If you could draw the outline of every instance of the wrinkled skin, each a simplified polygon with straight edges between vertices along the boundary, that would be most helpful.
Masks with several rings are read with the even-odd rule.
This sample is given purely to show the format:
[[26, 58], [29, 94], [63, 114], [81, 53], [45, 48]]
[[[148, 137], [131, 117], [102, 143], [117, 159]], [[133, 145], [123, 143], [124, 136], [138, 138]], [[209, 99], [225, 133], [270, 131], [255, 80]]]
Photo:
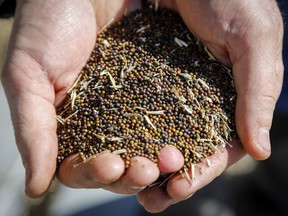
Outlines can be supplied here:
[[[275, 105], [281, 89], [283, 76], [282, 49], [283, 22], [275, 0], [186, 0], [161, 0], [159, 5], [177, 10], [193, 34], [197, 36], [212, 52], [220, 61], [232, 67], [237, 94], [236, 117], [236, 127], [243, 145], [235, 144], [233, 148], [223, 149], [221, 153], [211, 156], [212, 167], [201, 164], [203, 175], [196, 170], [196, 178], [192, 185], [184, 178], [175, 174], [167, 183], [167, 193], [163, 193], [157, 186], [146, 188], [158, 178], [160, 173], [174, 173], [183, 166], [183, 158], [179, 151], [172, 147], [165, 147], [161, 152], [158, 164], [154, 164], [146, 158], [138, 157], [133, 158], [131, 167], [124, 174], [124, 164], [119, 156], [109, 153], [102, 153], [84, 163], [76, 164], [74, 155], [64, 160], [56, 175], [64, 185], [76, 188], [103, 188], [114, 192], [127, 194], [138, 193], [138, 201], [150, 212], [160, 212], [170, 205], [185, 199], [207, 184], [247, 153], [260, 161], [270, 156], [270, 146], [269, 133]], [[16, 142], [26, 170], [26, 194], [31, 197], [39, 197], [47, 191], [55, 175], [56, 167], [57, 144], [55, 108], [63, 99], [68, 88], [73, 82], [88, 58], [94, 46], [97, 31], [113, 18], [119, 19], [123, 14], [140, 6], [140, 1], [124, 0], [93, 0], [61, 0], [19, 0], [15, 16], [15, 22], [5, 66], [2, 75], [2, 81], [9, 104], [15, 132]]]

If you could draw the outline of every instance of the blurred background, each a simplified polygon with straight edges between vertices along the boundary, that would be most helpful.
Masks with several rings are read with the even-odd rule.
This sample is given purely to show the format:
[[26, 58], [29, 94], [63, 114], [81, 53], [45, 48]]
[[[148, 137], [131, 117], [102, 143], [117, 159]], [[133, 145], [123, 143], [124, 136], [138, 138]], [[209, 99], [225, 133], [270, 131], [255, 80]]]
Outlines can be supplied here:
[[[272, 147], [272, 156], [266, 161], [258, 162], [247, 156], [211, 183], [188, 200], [175, 205], [163, 212], [155, 215], [171, 216], [180, 215], [215, 216], [243, 216], [250, 215], [269, 216], [288, 215], [288, 197], [288, 156], [288, 91], [287, 70], [280, 100], [277, 105], [271, 133]], [[137, 201], [135, 196], [118, 195], [99, 189], [91, 190], [67, 188], [55, 180], [47, 195], [39, 199], [28, 199], [24, 193], [24, 169], [16, 146], [8, 107], [2, 86], [0, 85], [0, 202], [0, 216], [39, 216], [88, 216], [92, 215], [107, 216], [118, 214], [128, 216], [140, 216], [153, 215], [144, 211], [142, 207]], [[1, 72], [13, 23], [13, 17], [14, 5], [13, 1], [6, 1], [0, 0], [0, 70]], [[283, 58], [286, 69], [288, 65], [288, 39], [286, 22], [288, 10], [288, 0], [279, 0], [285, 18], [286, 32], [284, 41]]]

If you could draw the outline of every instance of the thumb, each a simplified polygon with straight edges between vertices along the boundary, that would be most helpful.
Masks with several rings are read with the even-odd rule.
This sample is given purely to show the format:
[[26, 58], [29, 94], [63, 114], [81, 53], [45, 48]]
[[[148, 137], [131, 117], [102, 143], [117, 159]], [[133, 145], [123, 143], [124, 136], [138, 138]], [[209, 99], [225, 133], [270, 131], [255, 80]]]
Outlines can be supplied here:
[[261, 16], [255, 15], [254, 19], [241, 20], [241, 23], [235, 23], [227, 37], [227, 49], [229, 50], [231, 61], [233, 65], [233, 73], [237, 95], [236, 112], [236, 127], [241, 141], [246, 151], [256, 159], [263, 160], [270, 156], [271, 150], [269, 132], [271, 127], [274, 109], [281, 90], [283, 75], [282, 50], [283, 24], [277, 5], [275, 3], [274, 16], [265, 14]]
[[12, 53], [10, 59], [6, 62], [10, 62], [4, 68], [1, 80], [3, 84], [9, 105], [14, 129], [17, 146], [21, 155], [24, 166], [26, 170], [26, 194], [30, 197], [37, 197], [42, 195], [49, 187], [53, 179], [56, 167], [57, 147], [57, 139], [56, 130], [57, 124], [55, 118], [55, 109], [53, 105], [54, 97], [54, 91], [41, 67], [31, 58], [24, 52], [17, 50]]

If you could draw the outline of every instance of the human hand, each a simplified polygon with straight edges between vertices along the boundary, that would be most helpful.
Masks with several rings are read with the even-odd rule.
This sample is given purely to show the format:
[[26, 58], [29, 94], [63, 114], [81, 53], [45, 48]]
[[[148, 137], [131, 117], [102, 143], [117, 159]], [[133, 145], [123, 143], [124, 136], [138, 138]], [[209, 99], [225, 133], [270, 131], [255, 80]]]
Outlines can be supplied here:
[[[201, 40], [216, 57], [220, 61], [228, 66], [232, 66], [235, 86], [237, 94], [236, 111], [236, 128], [241, 141], [246, 152], [256, 159], [261, 160], [268, 158], [270, 154], [270, 149], [269, 130], [271, 126], [275, 104], [279, 96], [282, 87], [283, 71], [282, 55], [283, 25], [282, 18], [275, 0], [257, 0], [253, 1], [245, 0], [238, 0], [234, 1], [224, 0], [196, 0], [192, 1], [170, 0], [160, 1], [161, 6], [172, 8], [177, 10], [192, 33]], [[212, 167], [208, 168], [202, 165], [200, 167], [205, 175], [198, 175], [191, 185], [186, 179], [182, 179], [177, 176], [171, 178], [167, 185], [167, 194], [162, 193], [159, 188], [155, 187], [149, 190], [144, 190], [138, 194], [138, 199], [144, 206], [147, 210], [155, 212], [162, 211], [170, 205], [185, 199], [207, 184], [216, 177], [223, 172], [226, 167], [236, 162], [243, 154], [240, 145], [234, 145], [233, 148], [228, 148], [220, 154], [216, 154], [211, 157]]]
[[[63, 98], [69, 85], [70, 86], [87, 59], [94, 46], [96, 32], [113, 17], [120, 17], [127, 7], [131, 9], [136, 6], [126, 1], [117, 1], [117, 5], [108, 3], [102, 4], [98, 0], [99, 5], [91, 5], [90, 1], [63, 2], [50, 1], [40, 2], [36, 1], [21, 1], [17, 11], [14, 30], [6, 65], [4, 71], [2, 81], [5, 88], [11, 111], [15, 132], [17, 144], [27, 171], [27, 182], [26, 191], [28, 195], [33, 197], [41, 195], [47, 190], [55, 172], [57, 149], [56, 122], [51, 120], [55, 117], [55, 107]], [[97, 158], [77, 166], [73, 166], [73, 156], [64, 161], [60, 169], [59, 176], [63, 183], [72, 187], [102, 187], [115, 192], [124, 193], [135, 193], [156, 180], [160, 172], [169, 173], [175, 172], [182, 167], [183, 159], [179, 152], [167, 147], [161, 153], [158, 167], [144, 158], [135, 158], [135, 165], [123, 177], [124, 167], [123, 161], [117, 156], [112, 154], [98, 155]], [[161, 211], [173, 203], [184, 199], [208, 183], [223, 171], [226, 167], [239, 159], [243, 154], [241, 146], [237, 145], [235, 147], [224, 151], [220, 154], [212, 156], [211, 161], [213, 165], [205, 175], [200, 175], [191, 187], [186, 179], [182, 180], [175, 176], [168, 181], [167, 194], [162, 193], [157, 187], [149, 188], [139, 193], [138, 199], [148, 211]], [[177, 6], [183, 17], [188, 16], [190, 11], [196, 10], [196, 22], [191, 25], [187, 17], [187, 24], [194, 34], [198, 36], [219, 59], [226, 63], [232, 63], [234, 68], [237, 61], [227, 56], [235, 53], [236, 57], [244, 52], [236, 54], [234, 47], [227, 47], [220, 42], [227, 34], [220, 23], [218, 23], [219, 35], [215, 31], [213, 40], [206, 41], [204, 29], [213, 29], [215, 25], [210, 23], [216, 15], [206, 14], [207, 18], [206, 22], [211, 25], [199, 30], [197, 26], [202, 20], [201, 13], [206, 10], [204, 3], [199, 2], [198, 7], [185, 11], [185, 4], [190, 3], [161, 1], [173, 7]], [[251, 44], [250, 37], [242, 41], [248, 48]], [[237, 65], [242, 65], [247, 62], [243, 60]], [[37, 13], [41, 8], [45, 13]], [[65, 41], [69, 41], [69, 46], [65, 46]], [[267, 38], [275, 38], [271, 35], [266, 35]], [[242, 12], [234, 18], [243, 16]], [[249, 73], [254, 69], [250, 68]], [[281, 46], [281, 36], [279, 44]], [[262, 29], [261, 25], [257, 27]]]
[[[2, 81], [8, 100], [15, 132], [16, 142], [21, 155], [26, 172], [26, 192], [29, 197], [40, 197], [48, 188], [55, 175], [56, 168], [57, 144], [55, 108], [65, 96], [67, 89], [71, 86], [89, 57], [96, 40], [96, 32], [113, 18], [118, 18], [123, 15], [126, 9], [131, 10], [139, 6], [140, 2], [132, 1], [91, 1], [85, 0], [67, 1], [47, 0], [43, 1], [35, 0], [20, 0], [18, 5], [15, 17], [14, 28], [5, 65], [2, 76]], [[58, 177], [66, 185], [72, 187], [98, 188], [102, 187], [111, 191], [121, 193], [135, 193], [156, 180], [161, 172], [175, 172], [183, 166], [183, 157], [175, 148], [166, 148], [161, 151], [161, 157], [157, 166], [146, 158], [138, 157], [133, 158], [131, 166], [124, 175], [124, 163], [120, 157], [111, 153], [100, 154], [86, 162], [76, 166], [72, 156], [64, 161], [59, 168]]]

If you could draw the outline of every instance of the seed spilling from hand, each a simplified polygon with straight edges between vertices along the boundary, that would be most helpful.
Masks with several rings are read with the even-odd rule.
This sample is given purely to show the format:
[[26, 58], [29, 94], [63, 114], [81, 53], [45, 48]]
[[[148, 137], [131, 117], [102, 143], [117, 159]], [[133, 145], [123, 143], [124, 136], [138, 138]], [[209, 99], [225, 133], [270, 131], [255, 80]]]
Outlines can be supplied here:
[[67, 92], [67, 97], [57, 110], [59, 151], [57, 160], [59, 165], [68, 155], [77, 153], [82, 161], [105, 150], [120, 155], [128, 168], [130, 164], [130, 159], [135, 156], [143, 156], [156, 163], [160, 149], [167, 145], [171, 145], [180, 150], [184, 157], [185, 161], [182, 171], [186, 172], [187, 170], [227, 145], [232, 138], [236, 137], [234, 119], [234, 115], [236, 95], [230, 70], [215, 60], [213, 56], [189, 31], [177, 13], [164, 9], [153, 10], [150, 5], [134, 12], [100, 32], [97, 37], [96, 45], [91, 55], [74, 84]]

